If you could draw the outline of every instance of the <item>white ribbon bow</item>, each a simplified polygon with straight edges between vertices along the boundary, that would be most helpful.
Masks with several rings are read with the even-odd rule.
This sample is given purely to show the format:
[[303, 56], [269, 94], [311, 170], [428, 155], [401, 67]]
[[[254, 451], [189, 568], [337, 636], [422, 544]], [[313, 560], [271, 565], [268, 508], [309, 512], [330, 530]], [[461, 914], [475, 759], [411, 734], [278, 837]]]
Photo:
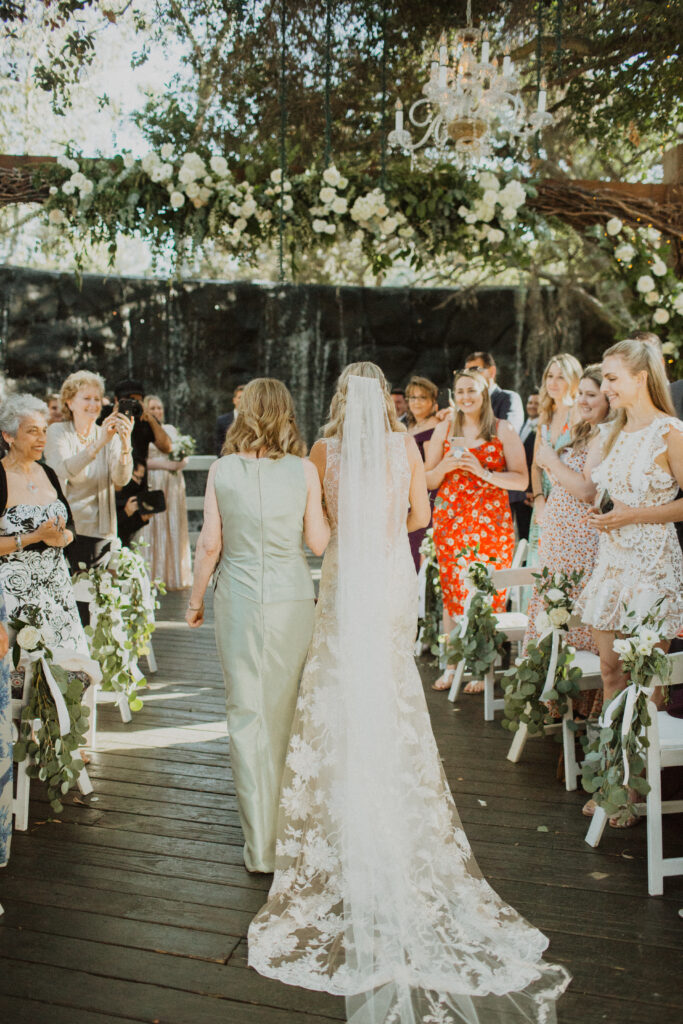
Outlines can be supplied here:
[[418, 618], [421, 619], [425, 617], [426, 611], [426, 588], [427, 560], [425, 559], [422, 563], [419, 569], [417, 578], [418, 590]]
[[[646, 694], [648, 698], [653, 695], [655, 684], [645, 687], [635, 683], [631, 683], [616, 695], [603, 711], [599, 720], [599, 728], [611, 728], [619, 710], [623, 703], [623, 714], [621, 730], [622, 742], [622, 754], [624, 770], [624, 787], [628, 784], [630, 773], [629, 764], [625, 746], [625, 742], [631, 728], [637, 699], [642, 694]], [[640, 734], [635, 737], [640, 748]]]
[[[19, 666], [23, 667], [27, 677], [30, 666], [40, 662], [46, 682], [54, 701], [59, 723], [60, 735], [67, 735], [71, 729], [71, 723], [67, 706], [58, 684], [54, 677], [42, 651], [29, 651], [22, 649]], [[99, 683], [103, 677], [98, 663], [86, 655], [74, 649], [61, 647], [51, 652], [54, 664], [66, 671], [77, 672], [82, 671], [90, 677], [92, 684]]]
[[551, 626], [540, 636], [539, 640], [543, 640], [549, 633], [552, 633], [552, 639], [551, 654], [545, 681], [544, 686], [539, 698], [540, 701], [544, 701], [549, 700], [548, 693], [554, 688], [555, 678], [559, 653], [559, 647], [561, 635], [564, 631], [556, 627]]

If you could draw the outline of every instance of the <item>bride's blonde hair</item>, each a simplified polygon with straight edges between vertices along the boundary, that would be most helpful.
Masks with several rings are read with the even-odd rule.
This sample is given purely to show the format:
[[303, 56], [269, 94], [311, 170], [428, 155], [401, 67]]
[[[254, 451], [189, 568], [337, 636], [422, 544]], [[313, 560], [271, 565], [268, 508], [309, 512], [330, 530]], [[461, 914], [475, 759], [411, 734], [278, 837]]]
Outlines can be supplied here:
[[406, 430], [405, 426], [398, 421], [395, 406], [390, 394], [387, 382], [383, 372], [376, 364], [368, 361], [362, 361], [347, 365], [341, 373], [338, 379], [335, 393], [331, 401], [328, 421], [323, 428], [322, 435], [326, 438], [342, 438], [343, 428], [349, 377], [354, 376], [378, 379], [383, 394], [390, 430], [394, 432], [401, 432]]
[[306, 447], [299, 434], [292, 397], [288, 389], [281, 381], [271, 378], [255, 378], [247, 384], [242, 394], [238, 415], [228, 431], [221, 455], [255, 452], [265, 458], [278, 459], [288, 454], [303, 457], [306, 453]]

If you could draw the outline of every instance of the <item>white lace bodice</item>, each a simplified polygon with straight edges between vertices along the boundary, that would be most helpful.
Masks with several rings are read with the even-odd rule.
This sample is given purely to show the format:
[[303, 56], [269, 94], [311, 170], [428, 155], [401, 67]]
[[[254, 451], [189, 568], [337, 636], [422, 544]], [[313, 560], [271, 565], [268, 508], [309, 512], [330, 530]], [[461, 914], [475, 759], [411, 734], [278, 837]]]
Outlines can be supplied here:
[[[621, 431], [609, 453], [593, 472], [592, 476], [599, 493], [606, 489], [611, 497], [633, 507], [653, 506], [668, 503], [674, 499], [678, 490], [678, 483], [669, 472], [656, 463], [656, 458], [667, 450], [666, 436], [671, 428], [683, 431], [683, 422], [673, 417], [659, 416], [649, 426], [634, 432]], [[600, 432], [604, 442], [610, 429], [611, 424], [600, 424]]]

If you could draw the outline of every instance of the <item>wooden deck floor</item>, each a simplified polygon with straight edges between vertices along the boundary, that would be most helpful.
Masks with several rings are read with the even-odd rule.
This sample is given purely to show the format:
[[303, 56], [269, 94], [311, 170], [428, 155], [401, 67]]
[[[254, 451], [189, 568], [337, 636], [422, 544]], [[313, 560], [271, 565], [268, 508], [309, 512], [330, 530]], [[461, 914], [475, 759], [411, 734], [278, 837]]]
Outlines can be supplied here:
[[[0, 922], [0, 1021], [23, 1024], [113, 1024], [122, 1020], [163, 1024], [317, 1024], [345, 1018], [342, 1000], [266, 981], [246, 967], [246, 931], [267, 890], [269, 880], [248, 875], [242, 865], [240, 832], [225, 729], [223, 686], [211, 627], [190, 633], [179, 619], [186, 599], [178, 594], [164, 598], [155, 645], [159, 666], [141, 712], [125, 727], [109, 707], [101, 712], [100, 748], [89, 768], [95, 791], [90, 798], [71, 797], [56, 822], [39, 786], [33, 786], [30, 830], [14, 836], [10, 865], [0, 873], [0, 898], [6, 910]], [[607, 834], [597, 852], [585, 846], [580, 794], [567, 794], [554, 778], [558, 747], [548, 740], [529, 743], [525, 762], [514, 767], [505, 760], [508, 739], [498, 723], [483, 723], [480, 697], [462, 697], [457, 710], [427, 688], [436, 737], [467, 833], [484, 873], [500, 894], [551, 937], [550, 959], [567, 964], [575, 979], [559, 1007], [559, 1024], [679, 1024], [683, 1016], [680, 979], [683, 962], [683, 878], [668, 880], [663, 899], [646, 896], [645, 828]], [[683, 853], [680, 816], [668, 822], [669, 850]], [[425, 684], [432, 682], [434, 670], [424, 665]]]

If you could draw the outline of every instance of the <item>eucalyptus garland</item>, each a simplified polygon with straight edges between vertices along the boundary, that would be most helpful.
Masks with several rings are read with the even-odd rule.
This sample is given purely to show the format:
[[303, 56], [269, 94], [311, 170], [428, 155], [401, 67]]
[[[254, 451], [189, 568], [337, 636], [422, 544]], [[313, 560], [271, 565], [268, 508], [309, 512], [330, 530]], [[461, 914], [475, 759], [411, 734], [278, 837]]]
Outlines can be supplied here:
[[[582, 674], [581, 669], [573, 664], [575, 651], [566, 641], [573, 604], [572, 596], [583, 577], [583, 571], [551, 573], [546, 565], [541, 573], [534, 573], [537, 591], [543, 599], [544, 608], [537, 616], [535, 625], [540, 637], [529, 640], [524, 658], [517, 658], [515, 665], [505, 673], [502, 683], [505, 695], [504, 711], [502, 727], [515, 733], [523, 723], [531, 736], [542, 732], [546, 724], [553, 721], [548, 712], [547, 702], [552, 699], [561, 718], [567, 711], [569, 698], [575, 699], [580, 693], [579, 684]], [[556, 651], [556, 664], [551, 687], [546, 688], [549, 673], [552, 669], [553, 643]]]
[[[451, 634], [447, 644], [446, 655], [448, 664], [465, 663], [465, 670], [478, 679], [484, 678], [504, 650], [505, 636], [498, 631], [496, 616], [492, 608], [492, 599], [497, 594], [487, 565], [481, 561], [473, 561], [463, 574], [474, 591], [467, 608], [465, 631], [457, 627]], [[466, 547], [461, 550], [457, 557], [460, 563], [466, 563], [467, 558], [476, 553], [479, 549]]]
[[424, 614], [418, 619], [418, 636], [421, 643], [428, 647], [432, 655], [439, 656], [441, 649], [440, 645], [443, 615], [443, 603], [439, 568], [436, 549], [433, 537], [433, 531], [430, 527], [426, 532], [420, 550], [425, 560], [421, 569], [425, 574], [425, 584]]
[[601, 712], [599, 734], [588, 747], [582, 766], [582, 786], [607, 815], [622, 823], [636, 813], [630, 791], [645, 797], [651, 788], [642, 774], [645, 769], [646, 730], [651, 723], [648, 708], [654, 689], [654, 680], [659, 680], [665, 687], [670, 677], [671, 667], [667, 656], [657, 645], [665, 639], [657, 607], [640, 622], [633, 610], [626, 614], [633, 619], [634, 627], [631, 634], [615, 640], [614, 649], [620, 656], [624, 671], [630, 677], [628, 686], [614, 696]]
[[[17, 633], [13, 654], [15, 669], [19, 662], [23, 650], [36, 658], [27, 665], [25, 686], [31, 687], [28, 705], [22, 709], [18, 740], [13, 747], [13, 760], [19, 764], [28, 758], [30, 762], [26, 770], [28, 776], [46, 782], [49, 800], [53, 810], [58, 813], [63, 810], [61, 799], [75, 784], [84, 766], [77, 749], [84, 744], [88, 724], [89, 710], [82, 702], [84, 683], [81, 677], [57, 665], [48, 643], [51, 638], [50, 625], [44, 622], [41, 610], [35, 606], [25, 606], [22, 610], [22, 618], [11, 619], [9, 625]], [[55, 699], [47, 681], [45, 664], [61, 694], [68, 714], [69, 730], [63, 734]]]

